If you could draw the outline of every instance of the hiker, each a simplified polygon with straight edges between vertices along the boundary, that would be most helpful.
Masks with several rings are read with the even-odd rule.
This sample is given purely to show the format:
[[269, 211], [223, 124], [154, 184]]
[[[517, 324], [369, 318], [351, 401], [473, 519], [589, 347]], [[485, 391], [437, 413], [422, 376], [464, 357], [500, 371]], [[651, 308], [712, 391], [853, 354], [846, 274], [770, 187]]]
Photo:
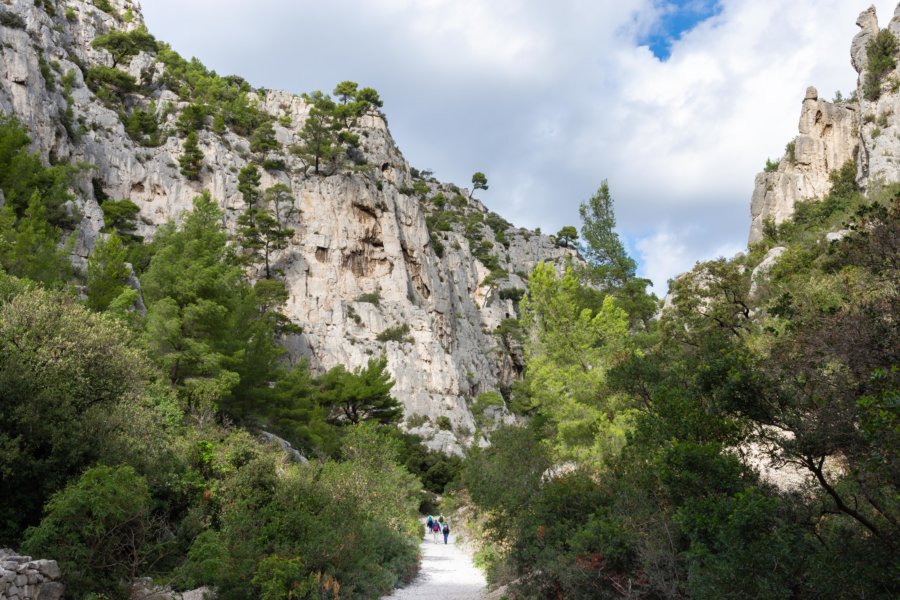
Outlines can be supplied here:
[[432, 526], [433, 538], [434, 543], [438, 543], [438, 534], [440, 533], [441, 529], [440, 524], [436, 521], [434, 521]]
[[434, 520], [433, 516], [429, 515], [426, 522], [426, 531], [432, 531]]
[[448, 539], [450, 531], [449, 523], [448, 519], [443, 525], [442, 531], [445, 545], [448, 543]]
[[445, 519], [443, 514], [442, 512], [438, 518], [439, 523], [442, 524], [443, 524]]

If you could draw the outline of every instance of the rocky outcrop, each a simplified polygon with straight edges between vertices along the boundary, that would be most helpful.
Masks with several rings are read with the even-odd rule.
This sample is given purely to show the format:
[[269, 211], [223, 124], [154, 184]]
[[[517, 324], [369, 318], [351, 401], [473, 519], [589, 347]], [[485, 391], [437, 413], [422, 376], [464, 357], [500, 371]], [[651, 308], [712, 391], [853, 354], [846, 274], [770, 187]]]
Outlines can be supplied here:
[[830, 190], [829, 174], [857, 155], [858, 113], [855, 103], [833, 103], [818, 98], [817, 88], [809, 87], [802, 104], [798, 136], [788, 144], [785, 155], [778, 163], [776, 168], [759, 173], [756, 177], [751, 203], [751, 225], [749, 242], [753, 243], [762, 239], [765, 221], [771, 220], [776, 224], [782, 223], [793, 214], [795, 205], [798, 201], [822, 197]]
[[[862, 12], [855, 23], [861, 28], [852, 41], [850, 51], [852, 67], [858, 72], [857, 88], [853, 98], [837, 103], [831, 103], [818, 99], [814, 88], [809, 88], [801, 111], [800, 134], [789, 146], [788, 151], [774, 170], [757, 174], [751, 204], [751, 223], [749, 243], [761, 240], [765, 222], [770, 219], [777, 224], [792, 216], [796, 201], [822, 198], [831, 189], [828, 177], [830, 171], [843, 165], [846, 160], [855, 159], [857, 167], [857, 183], [865, 190], [900, 180], [900, 127], [897, 122], [900, 111], [900, 72], [895, 68], [881, 77], [879, 94], [866, 94], [865, 88], [868, 72], [867, 46], [881, 31], [874, 6]], [[886, 28], [900, 40], [900, 4]]]
[[[900, 73], [895, 69], [882, 77], [879, 96], [875, 101], [866, 96], [864, 89], [868, 67], [865, 46], [879, 31], [878, 19], [873, 7], [861, 14], [857, 24], [862, 28], [854, 39], [852, 48], [853, 64], [858, 73], [857, 95], [861, 122], [859, 133], [861, 149], [858, 165], [858, 181], [866, 188], [900, 180], [900, 129], [897, 124], [897, 118], [900, 111]], [[886, 28], [900, 39], [900, 5]]]
[[9, 600], [60, 600], [63, 596], [65, 589], [64, 585], [59, 581], [61, 573], [56, 561], [52, 560], [34, 560], [29, 556], [22, 556], [9, 549], [0, 549], [0, 599]]
[[[114, 29], [129, 31], [142, 26], [139, 6], [129, 0], [110, 0], [112, 15], [88, 2], [73, 0], [50, 15], [44, 5], [27, 0], [0, 0], [0, 8], [20, 17], [23, 27], [0, 27], [0, 110], [17, 116], [32, 134], [34, 149], [48, 159], [93, 165], [79, 176], [76, 206], [83, 218], [74, 233], [74, 263], [83, 265], [103, 226], [102, 197], [130, 199], [140, 207], [137, 233], [151, 239], [158, 225], [180, 218], [198, 194], [207, 189], [225, 211], [225, 226], [232, 230], [245, 205], [236, 185], [239, 171], [249, 163], [272, 159], [281, 165], [262, 171], [261, 189], [283, 183], [293, 198], [282, 220], [295, 231], [288, 247], [275, 253], [273, 267], [282, 272], [290, 295], [284, 314], [304, 331], [284, 340], [293, 360], [307, 358], [313, 369], [324, 370], [341, 363], [352, 369], [365, 365], [370, 358], [386, 354], [395, 385], [394, 395], [404, 403], [406, 415], [424, 421], [430, 445], [458, 453], [476, 429], [468, 404], [481, 392], [506, 389], [521, 373], [521, 356], [492, 334], [504, 318], [516, 318], [516, 302], [501, 297], [500, 289], [525, 287], [524, 275], [539, 261], [549, 260], [561, 265], [578, 255], [573, 250], [557, 247], [549, 238], [509, 226], [484, 225], [488, 210], [458, 187], [417, 176], [394, 144], [383, 114], [370, 110], [354, 129], [362, 143], [352, 162], [328, 177], [316, 175], [288, 148], [300, 143], [300, 132], [311, 108], [301, 97], [278, 91], [251, 91], [247, 100], [273, 116], [278, 150], [253, 153], [248, 139], [229, 130], [207, 126], [198, 135], [204, 158], [199, 181], [188, 181], [177, 167], [184, 141], [176, 135], [178, 115], [190, 104], [169, 86], [165, 65], [153, 54], [142, 52], [121, 67], [142, 83], [139, 92], [128, 94], [121, 108], [109, 108], [85, 84], [85, 75], [92, 66], [113, 66], [108, 52], [90, 47], [94, 37]], [[164, 135], [161, 145], [141, 146], [127, 135], [119, 112], [141, 109], [155, 116]], [[425, 218], [434, 211], [428, 197], [439, 192], [454, 200], [458, 221], [439, 232], [430, 230]], [[450, 439], [434, 425], [444, 415], [453, 424]], [[386, 332], [405, 331], [384, 342]]]

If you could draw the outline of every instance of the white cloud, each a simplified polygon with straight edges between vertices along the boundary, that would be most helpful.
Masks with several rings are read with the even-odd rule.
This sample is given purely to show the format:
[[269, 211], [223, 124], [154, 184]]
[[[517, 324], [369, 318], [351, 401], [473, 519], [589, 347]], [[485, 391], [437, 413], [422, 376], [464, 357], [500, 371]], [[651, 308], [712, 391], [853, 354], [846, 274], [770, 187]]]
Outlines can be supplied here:
[[[699, 259], [744, 247], [749, 226], [749, 202], [754, 174], [794, 136], [805, 86], [815, 84], [824, 98], [856, 85], [848, 54], [856, 17], [871, 0], [722, 0], [723, 11], [675, 41], [670, 59], [663, 63], [634, 41], [653, 28], [662, 4], [657, 0], [619, 0], [615, 2], [519, 0], [258, 0], [252, 3], [235, 0], [145, 0], [142, 6], [152, 32], [186, 56], [195, 55], [218, 71], [243, 75], [256, 85], [300, 91], [331, 88], [337, 81], [352, 79], [379, 89], [399, 147], [416, 167], [433, 169], [438, 177], [466, 186], [473, 171], [485, 171], [492, 187], [480, 195], [489, 206], [516, 224], [552, 232], [578, 221], [577, 205], [591, 195], [603, 178], [609, 179], [623, 236], [636, 242], [643, 270], [659, 286]], [[895, 0], [876, 0], [882, 25], [892, 16]]]

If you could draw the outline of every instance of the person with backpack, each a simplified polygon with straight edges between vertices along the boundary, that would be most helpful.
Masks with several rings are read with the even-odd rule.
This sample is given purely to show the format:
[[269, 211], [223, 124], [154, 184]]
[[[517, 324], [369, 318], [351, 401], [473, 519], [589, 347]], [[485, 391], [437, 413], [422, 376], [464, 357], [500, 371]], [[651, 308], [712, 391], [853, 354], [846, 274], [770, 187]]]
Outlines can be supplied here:
[[433, 539], [434, 543], [438, 543], [438, 535], [441, 531], [441, 528], [439, 523], [435, 520], [432, 525]]
[[449, 522], [449, 520], [446, 520], [443, 525], [442, 530], [445, 545], [448, 543], [448, 539], [450, 531]]
[[427, 518], [426, 525], [426, 531], [430, 532], [433, 528], [434, 520], [433, 516], [429, 515]]

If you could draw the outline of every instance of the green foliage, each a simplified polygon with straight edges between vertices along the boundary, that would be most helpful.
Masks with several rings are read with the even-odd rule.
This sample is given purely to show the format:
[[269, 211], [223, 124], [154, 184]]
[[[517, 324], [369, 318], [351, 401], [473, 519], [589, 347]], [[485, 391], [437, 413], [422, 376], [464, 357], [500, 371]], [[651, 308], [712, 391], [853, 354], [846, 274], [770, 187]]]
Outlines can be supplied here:
[[150, 147], [156, 147], [164, 143], [165, 139], [162, 137], [155, 111], [155, 107], [151, 106], [147, 111], [136, 108], [129, 113], [122, 116], [122, 121], [126, 132], [132, 140], [143, 146]]
[[440, 430], [447, 431], [452, 431], [452, 423], [449, 417], [445, 415], [441, 415], [436, 419], [436, 424]]
[[100, 10], [116, 17], [116, 12], [109, 0], [92, 0], [93, 4]]
[[272, 121], [263, 121], [253, 132], [250, 138], [250, 150], [253, 152], [259, 152], [263, 153], [278, 150], [280, 146], [275, 137], [274, 127]]
[[499, 297], [503, 300], [511, 300], [515, 303], [517, 303], [522, 299], [525, 294], [525, 290], [518, 288], [502, 288], [499, 293]]
[[487, 425], [485, 413], [490, 407], [504, 407], [505, 403], [502, 396], [497, 392], [492, 391], [480, 393], [470, 408], [477, 424], [481, 427]]
[[793, 141], [787, 143], [785, 149], [785, 158], [789, 164], [796, 164], [796, 140], [791, 140]]
[[204, 155], [198, 144], [198, 135], [195, 131], [191, 131], [185, 139], [182, 156], [179, 159], [180, 171], [188, 180], [199, 180], [203, 164]]
[[126, 72], [103, 65], [97, 65], [88, 69], [84, 77], [86, 84], [106, 106], [113, 107], [124, 103], [126, 96], [131, 93], [137, 91], [138, 87], [136, 79]]
[[156, 52], [158, 48], [155, 38], [142, 26], [136, 29], [129, 31], [113, 30], [95, 37], [91, 44], [93, 48], [107, 50], [112, 58], [112, 68], [115, 69], [121, 62], [130, 60], [140, 52]]
[[156, 251], [142, 279], [145, 301], [148, 309], [146, 339], [152, 355], [191, 412], [206, 419], [217, 413], [224, 401], [226, 411], [240, 417], [254, 396], [254, 390], [267, 388], [276, 368], [276, 362], [281, 353], [274, 341], [274, 320], [259, 312], [256, 298], [233, 254], [221, 225], [221, 213], [207, 193], [195, 199], [194, 210], [179, 229], [170, 224], [159, 229], [154, 240]]
[[[260, 109], [246, 81], [236, 76], [222, 77], [207, 69], [195, 58], [190, 61], [184, 59], [165, 44], [159, 44], [157, 59], [166, 67], [162, 83], [177, 93], [182, 99], [200, 107], [213, 117], [213, 130], [221, 135], [226, 127], [243, 136], [248, 136], [266, 121], [271, 121], [272, 117]], [[196, 125], [200, 117], [195, 113], [178, 127], [185, 132], [188, 124]]]
[[106, 200], [101, 203], [101, 208], [104, 215], [104, 230], [108, 232], [111, 231], [126, 239], [133, 239], [136, 226], [136, 219], [140, 209], [136, 204], [129, 199], [123, 199], [121, 200]]
[[31, 279], [49, 286], [55, 286], [67, 281], [71, 273], [71, 266], [67, 255], [71, 243], [62, 248], [57, 247], [61, 232], [49, 222], [44, 203], [38, 192], [34, 192], [23, 216], [17, 220], [12, 203], [0, 207], [0, 266], [7, 270], [10, 274]]
[[133, 346], [131, 333], [114, 320], [88, 311], [66, 296], [41, 290], [23, 291], [0, 307], [0, 400], [4, 417], [0, 422], [0, 447], [5, 458], [0, 474], [0, 538], [5, 543], [12, 542], [25, 526], [37, 523], [45, 500], [64, 485], [69, 477], [78, 473], [101, 456], [116, 426], [110, 415], [128, 396], [140, 388], [148, 366]]
[[67, 7], [65, 11], [64, 15], [67, 21], [72, 22], [77, 21], [77, 13], [73, 7]]
[[4, 193], [6, 206], [10, 206], [17, 218], [22, 218], [36, 194], [46, 214], [46, 218], [52, 226], [70, 226], [79, 219], [74, 215], [70, 215], [65, 206], [73, 197], [69, 191], [70, 182], [75, 170], [72, 166], [61, 164], [48, 167], [43, 164], [39, 154], [27, 151], [31, 141], [27, 131], [14, 117], [0, 115], [0, 188]]
[[131, 271], [126, 264], [127, 256], [127, 251], [120, 238], [114, 233], [96, 243], [88, 259], [87, 274], [87, 305], [95, 311], [104, 311], [119, 297], [126, 291], [126, 284]]
[[384, 424], [399, 422], [402, 418], [402, 405], [390, 395], [394, 382], [387, 370], [387, 358], [376, 359], [369, 359], [367, 367], [351, 372], [341, 365], [330, 369], [316, 381], [320, 391], [320, 403], [330, 411], [330, 420], [337, 424], [356, 424], [362, 421], [374, 421]]
[[615, 230], [615, 218], [612, 198], [607, 181], [603, 180], [597, 192], [587, 202], [580, 205], [579, 210], [583, 225], [581, 231], [585, 244], [584, 255], [591, 268], [588, 276], [590, 281], [606, 287], [620, 286], [635, 275], [636, 263], [627, 254]]
[[625, 434], [629, 428], [630, 412], [623, 398], [604, 389], [608, 369], [629, 352], [627, 315], [616, 304], [612, 297], [607, 296], [596, 310], [581, 306], [582, 287], [574, 271], [569, 268], [562, 278], [558, 277], [553, 266], [539, 262], [529, 278], [528, 296], [522, 300], [522, 321], [532, 334], [525, 344], [527, 367], [526, 380], [533, 402], [554, 425], [556, 430], [552, 440], [555, 450], [565, 458], [601, 460], [615, 454], [624, 443]]
[[767, 158], [766, 163], [763, 171], [769, 173], [777, 171], [781, 161], [773, 161]]
[[115, 592], [125, 594], [126, 581], [153, 563], [162, 554], [161, 529], [151, 516], [151, 499], [146, 481], [129, 466], [115, 468], [98, 466], [88, 470], [75, 482], [53, 496], [47, 504], [45, 516], [39, 526], [27, 530], [23, 548], [35, 556], [51, 556], [57, 560], [65, 578], [68, 593], [80, 598], [89, 593]]
[[0, 11], [0, 26], [1, 26], [13, 29], [26, 29], [26, 24], [23, 18], [7, 9]]
[[356, 299], [357, 302], [371, 303], [377, 306], [379, 305], [381, 298], [380, 289], [376, 290], [377, 291], [366, 293], [360, 294]]
[[556, 240], [559, 245], [567, 248], [576, 244], [578, 237], [578, 230], [573, 226], [564, 226], [556, 235]]
[[198, 132], [204, 129], [206, 121], [210, 112], [210, 108], [203, 104], [191, 104], [183, 109], [177, 120], [176, 125], [179, 135], [186, 136], [193, 132]]
[[303, 97], [311, 106], [306, 120], [300, 132], [301, 144], [291, 149], [308, 167], [312, 166], [316, 175], [320, 174], [327, 165], [329, 171], [336, 167], [336, 162], [340, 154], [337, 133], [341, 125], [335, 121], [335, 115], [336, 105], [329, 97], [318, 91]]
[[391, 342], [408, 343], [412, 341], [410, 334], [410, 326], [405, 323], [396, 326], [388, 327], [376, 336], [376, 340], [380, 342]]
[[321, 465], [284, 467], [262, 457], [243, 463], [232, 478], [238, 485], [223, 488], [218, 528], [205, 530], [193, 542], [181, 572], [183, 586], [214, 585], [220, 598], [277, 597], [331, 598], [337, 596], [350, 599], [380, 597], [408, 575], [415, 563], [419, 529], [414, 517], [421, 488], [416, 480], [397, 463], [399, 447], [394, 439], [374, 427], [358, 426], [348, 429], [340, 461], [330, 460]]
[[484, 173], [480, 172], [475, 172], [472, 177], [472, 190], [469, 195], [470, 199], [476, 190], [486, 190], [489, 188], [487, 179]]
[[867, 59], [865, 77], [863, 84], [863, 94], [866, 100], [877, 101], [881, 94], [881, 84], [885, 75], [896, 68], [896, 58], [898, 47], [898, 40], [890, 30], [886, 28], [881, 30], [869, 40], [866, 46], [866, 53]]

